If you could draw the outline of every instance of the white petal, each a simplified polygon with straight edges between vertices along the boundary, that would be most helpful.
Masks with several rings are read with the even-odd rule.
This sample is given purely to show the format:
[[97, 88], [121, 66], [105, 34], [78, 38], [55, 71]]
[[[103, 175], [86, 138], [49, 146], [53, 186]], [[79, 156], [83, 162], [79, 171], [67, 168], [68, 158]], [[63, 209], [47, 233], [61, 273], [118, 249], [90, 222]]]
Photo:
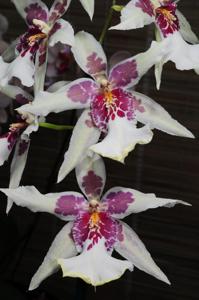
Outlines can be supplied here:
[[34, 83], [33, 77], [34, 73], [35, 70], [34, 65], [30, 58], [30, 55], [27, 53], [24, 57], [18, 56], [10, 63], [5, 63], [0, 56], [0, 64], [2, 72], [0, 76], [0, 85], [4, 86], [8, 84], [9, 80], [13, 78], [14, 77], [16, 77], [20, 79], [22, 84], [29, 87], [33, 85]]
[[88, 156], [83, 159], [80, 164], [77, 165], [76, 170], [76, 176], [79, 186], [81, 190], [86, 196], [88, 198], [99, 198], [101, 195], [104, 188], [105, 183], [106, 179], [106, 173], [105, 166], [104, 162], [102, 158], [96, 154], [92, 157]]
[[71, 49], [72, 52], [76, 61], [83, 71], [85, 72], [94, 78], [95, 78], [101, 75], [106, 75], [107, 69], [107, 60], [103, 49], [99, 42], [94, 38], [94, 36], [86, 32], [82, 31], [79, 31], [75, 36], [75, 41], [74, 45]]
[[154, 17], [144, 12], [143, 11], [143, 10], [135, 5], [136, 1], [137, 0], [132, 0], [122, 9], [121, 14], [121, 23], [120, 23], [117, 25], [110, 28], [111, 29], [124, 30], [128, 30], [132, 29], [141, 28], [145, 26], [146, 25], [150, 24], [154, 21]]
[[[130, 262], [117, 259], [114, 258], [109, 255], [106, 250], [103, 239], [102, 239], [89, 250], [84, 249], [82, 253], [78, 256], [68, 259], [59, 259], [58, 262], [61, 266], [63, 272], [63, 276], [76, 277], [82, 278], [86, 282], [94, 286], [98, 286], [119, 278], [122, 276], [126, 269], [132, 270], [132, 265]], [[87, 247], [87, 245], [84, 246]]]
[[193, 32], [189, 23], [183, 14], [178, 10], [176, 10], [176, 14], [178, 18], [180, 27], [180, 32], [183, 38], [188, 42], [192, 44], [195, 44], [199, 42], [198, 38], [194, 32]]
[[108, 133], [106, 137], [101, 142], [90, 147], [91, 150], [105, 157], [108, 157], [121, 162], [124, 162], [124, 159], [128, 154], [131, 151], [135, 148], [136, 144], [146, 144], [150, 142], [152, 138], [153, 134], [151, 130], [146, 126], [138, 129], [129, 121], [123, 118], [117, 118], [113, 121], [109, 121], [108, 128]]
[[42, 263], [35, 274], [32, 278], [30, 283], [29, 290], [33, 290], [37, 288], [44, 279], [45, 279], [58, 270], [59, 266], [57, 260], [57, 259], [64, 258], [68, 258], [76, 255], [77, 251], [74, 243], [70, 235], [73, 223], [69, 222], [68, 224], [64, 226], [61, 230], [56, 236], [51, 245]]
[[49, 46], [52, 47], [57, 43], [60, 42], [63, 44], [70, 45], [71, 47], [74, 43], [74, 32], [73, 28], [70, 23], [64, 20], [65, 19], [59, 19], [54, 26], [57, 24], [57, 25], [59, 29], [53, 33], [50, 37], [49, 42]]
[[34, 79], [35, 79], [34, 86], [34, 95], [36, 96], [38, 92], [43, 91], [44, 89], [44, 85], [46, 73], [47, 64], [48, 50], [48, 46], [47, 39], [44, 39], [39, 46], [39, 48], [37, 52], [36, 51], [35, 66], [35, 70]]
[[62, 80], [64, 81], [59, 81], [54, 83], [50, 86], [48, 87], [47, 91], [51, 93], [58, 91], [60, 89], [70, 83], [70, 81], [66, 81]]
[[193, 134], [187, 129], [169, 115], [169, 113], [160, 105], [150, 98], [140, 93], [136, 92], [133, 91], [132, 93], [136, 98], [139, 103], [140, 101], [140, 106], [142, 106], [144, 111], [142, 111], [136, 110], [136, 119], [140, 122], [149, 126], [151, 129], [155, 128], [172, 135], [181, 136], [183, 137], [194, 138]]
[[[0, 90], [2, 93], [3, 94], [9, 97], [10, 100], [9, 101], [10, 103], [11, 98], [15, 100], [20, 103], [22, 102], [24, 103], [25, 101], [30, 102], [33, 100], [33, 96], [25, 91], [21, 88], [17, 86], [11, 85], [7, 84], [9, 85], [1, 86], [0, 85]], [[1, 107], [1, 103], [0, 101], [0, 105]]]
[[[10, 173], [10, 177], [9, 188], [16, 188], [19, 186], [24, 169], [26, 164], [30, 142], [29, 140], [23, 140], [20, 138], [17, 143], [15, 149], [14, 155], [12, 161]], [[12, 199], [8, 197], [7, 202], [7, 206], [6, 213], [8, 213], [12, 207], [13, 203], [13, 201]]]
[[115, 250], [121, 255], [130, 261], [131, 261], [133, 265], [134, 265], [141, 270], [147, 273], [168, 284], [170, 284], [169, 280], [156, 264], [147, 250], [145, 246], [134, 231], [126, 224], [122, 222], [121, 221], [122, 227], [122, 231], [121, 235], [123, 235], [123, 240], [119, 242], [115, 245]]
[[194, 70], [198, 76], [199, 74], [199, 68], [198, 68]]
[[90, 109], [86, 109], [82, 114], [74, 127], [68, 150], [65, 154], [64, 160], [59, 171], [58, 178], [58, 182], [59, 182], [64, 179], [64, 177], [82, 161], [87, 154], [88, 152], [89, 147], [97, 142], [100, 136], [100, 131], [93, 125], [90, 114]]
[[13, 202], [20, 206], [25, 207], [29, 209], [34, 212], [47, 212], [53, 214], [62, 219], [66, 221], [73, 220], [77, 213], [79, 208], [86, 202], [87, 202], [84, 198], [80, 193], [72, 192], [51, 193], [47, 194], [42, 194], [33, 186], [23, 186], [13, 189], [0, 189], [2, 192], [12, 199]]
[[94, 7], [95, 3], [94, 0], [80, 0], [81, 3], [84, 8], [88, 14], [91, 20], [92, 20], [94, 12]]
[[0, 137], [0, 166], [2, 166], [7, 159], [8, 161], [8, 158], [17, 140], [17, 136], [15, 141], [14, 139], [13, 142], [9, 142], [9, 137], [12, 133], [9, 132], [8, 134], [1, 136]]
[[53, 23], [63, 15], [64, 15], [68, 8], [71, 2], [71, 0], [54, 0], [53, 4], [50, 10], [49, 19], [50, 23]]
[[163, 198], [158, 198], [155, 194], [149, 193], [151, 194], [146, 194], [136, 190], [127, 188], [119, 187], [115, 187], [106, 192], [106, 193], [103, 197], [102, 201], [108, 204], [108, 210], [113, 217], [121, 219], [133, 213], [138, 213], [150, 209], [164, 206], [169, 208], [174, 206], [177, 204], [187, 205], [190, 206], [190, 204], [186, 202], [180, 200]]
[[162, 57], [168, 52], [162, 45], [162, 43], [154, 42], [153, 41], [150, 47], [147, 51], [146, 51], [123, 61], [114, 66], [110, 71], [109, 78], [113, 86], [129, 88], [133, 86], [138, 83], [141, 77], [155, 64], [161, 61]]
[[26, 112], [26, 111], [38, 116], [45, 116], [52, 112], [58, 113], [66, 110], [86, 108], [90, 106], [91, 101], [96, 92], [96, 86], [93, 80], [86, 78], [82, 78], [74, 81], [61, 88], [53, 93], [45, 92], [41, 92], [37, 94], [35, 99], [33, 103], [22, 106], [17, 110], [20, 112]]
[[170, 60], [175, 63], [177, 69], [182, 70], [188, 70], [198, 68], [199, 64], [199, 44], [195, 45], [191, 45], [185, 42], [179, 32], [174, 32], [176, 33], [171, 34], [165, 39], [162, 42], [162, 47], [166, 47], [164, 48], [167, 49], [167, 54], [165, 55], [164, 62], [166, 62]]
[[[156, 87], [159, 91], [161, 83], [161, 79], [163, 68], [164, 63], [163, 59], [161, 60], [157, 63], [155, 65], [155, 73], [156, 83]], [[159, 29], [157, 28], [155, 28], [155, 32], [156, 40], [157, 42], [161, 42], [162, 40], [162, 36]]]

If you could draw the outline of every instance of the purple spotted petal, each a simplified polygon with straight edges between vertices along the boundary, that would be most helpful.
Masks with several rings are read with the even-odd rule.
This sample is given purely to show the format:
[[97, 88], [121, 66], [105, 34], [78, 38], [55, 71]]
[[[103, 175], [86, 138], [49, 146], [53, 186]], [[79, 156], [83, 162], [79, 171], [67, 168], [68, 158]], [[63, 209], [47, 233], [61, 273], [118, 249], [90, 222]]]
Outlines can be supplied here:
[[114, 67], [112, 69], [110, 72], [109, 79], [113, 86], [118, 87], [123, 87], [127, 86], [137, 79], [138, 77], [137, 64], [135, 60], [135, 59], [130, 58], [132, 59], [128, 59], [118, 64]]
[[52, 7], [50, 11], [50, 15], [49, 20], [52, 24], [53, 23], [63, 15], [66, 11], [71, 1], [72, 0], [55, 0]]
[[28, 24], [32, 24], [33, 19], [36, 19], [41, 20], [45, 22], [47, 22], [48, 16], [48, 14], [46, 10], [37, 3], [33, 3], [26, 7], [25, 7], [24, 11], [25, 11], [27, 15], [26, 16], [26, 20]]
[[0, 165], [4, 165], [3, 164], [8, 158], [19, 137], [19, 133], [20, 134], [18, 130], [14, 130], [16, 131], [11, 131], [1, 136], [0, 137]]
[[83, 196], [81, 197], [75, 196], [71, 194], [72, 195], [64, 195], [59, 198], [56, 203], [55, 213], [60, 215], [67, 216], [75, 216], [83, 209], [83, 205], [87, 203]]
[[105, 238], [105, 244], [107, 251], [111, 251], [117, 239], [119, 228], [118, 222], [110, 217], [106, 212], [92, 213], [86, 212], [79, 215], [74, 222], [72, 230], [72, 236], [76, 245], [80, 251], [87, 241], [87, 250], [89, 250], [98, 243], [100, 239]]
[[132, 193], [130, 192], [119, 191], [115, 192], [111, 191], [113, 192], [107, 192], [106, 196], [103, 198], [103, 202], [107, 202], [106, 203], [108, 206], [107, 211], [112, 215], [117, 215], [124, 214], [127, 210], [129, 205], [133, 203], [134, 202], [134, 198]]
[[86, 67], [88, 71], [88, 73], [94, 76], [100, 73], [106, 72], [106, 63], [104, 63], [102, 58], [98, 56], [98, 54], [94, 52], [92, 54], [87, 57], [87, 63]]
[[137, 0], [135, 4], [136, 7], [141, 8], [143, 12], [148, 14], [151, 18], [154, 14], [153, 10], [153, 6], [150, 0]]
[[43, 65], [46, 61], [47, 57], [47, 49], [48, 45], [47, 44], [47, 40], [45, 40], [47, 39], [43, 40], [39, 47], [39, 52], [38, 56], [39, 54], [38, 60], [39, 58], [39, 67]]
[[90, 81], [85, 80], [77, 84], [72, 85], [68, 91], [67, 94], [68, 98], [74, 102], [79, 102], [83, 104], [87, 103], [87, 102], [89, 103], [92, 98], [96, 95], [97, 87], [97, 86], [94, 81], [88, 80]]
[[96, 196], [101, 194], [103, 185], [103, 179], [99, 176], [96, 175], [93, 171], [89, 171], [86, 176], [85, 175], [82, 179], [82, 187], [84, 188], [86, 195], [90, 196], [88, 195]]

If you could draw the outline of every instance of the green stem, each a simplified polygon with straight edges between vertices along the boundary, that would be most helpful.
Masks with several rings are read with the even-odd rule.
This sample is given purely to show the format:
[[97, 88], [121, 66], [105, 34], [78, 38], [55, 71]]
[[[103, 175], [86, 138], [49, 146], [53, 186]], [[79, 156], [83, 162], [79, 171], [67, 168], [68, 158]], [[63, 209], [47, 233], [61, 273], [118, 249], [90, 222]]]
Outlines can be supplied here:
[[40, 124], [39, 122], [39, 127], [41, 127], [51, 129], [60, 131], [63, 130], [71, 130], [75, 127], [71, 125], [58, 125], [50, 123], [42, 122]]
[[109, 10], [105, 23], [100, 36], [99, 40], [100, 44], [102, 44], [104, 40], [106, 33], [111, 22], [113, 13], [113, 8], [112, 8], [115, 4], [116, 6], [116, 0], [112, 0], [112, 4]]

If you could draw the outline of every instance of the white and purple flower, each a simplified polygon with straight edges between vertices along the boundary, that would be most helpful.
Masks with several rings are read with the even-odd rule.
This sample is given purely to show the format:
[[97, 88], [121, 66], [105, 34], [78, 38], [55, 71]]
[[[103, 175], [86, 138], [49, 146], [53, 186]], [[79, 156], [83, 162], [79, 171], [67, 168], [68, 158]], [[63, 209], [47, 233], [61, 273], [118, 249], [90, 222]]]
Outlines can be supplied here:
[[196, 44], [199, 42], [197, 37], [191, 29], [190, 25], [184, 16], [177, 9], [177, 1], [169, 0], [132, 0], [121, 10], [121, 23], [109, 29], [126, 30], [140, 28], [151, 23], [155, 23], [157, 29], [156, 36], [157, 40], [160, 41], [164, 40], [161, 46], [168, 50], [160, 63], [156, 65], [155, 75], [156, 73], [157, 88], [160, 87], [162, 68], [164, 63], [170, 60], [174, 62], [178, 70], [186, 70], [198, 68], [199, 64], [199, 45], [190, 45], [187, 43]]
[[[148, 51], [127, 59], [117, 64], [107, 73], [107, 62], [105, 54], [101, 46], [92, 35], [85, 32], [79, 32], [75, 37], [75, 44], [72, 51], [77, 62], [84, 72], [90, 75], [93, 79], [86, 78], [78, 79], [61, 88], [55, 93], [42, 92], [37, 94], [34, 103], [20, 107], [19, 111], [23, 112], [27, 111], [36, 115], [41, 115], [45, 116], [51, 112], [60, 112], [65, 110], [86, 108], [74, 129], [69, 148], [59, 174], [59, 181], [63, 179], [83, 158], [87, 153], [88, 149], [93, 151], [103, 156], [108, 157], [123, 162], [128, 153], [133, 150], [136, 144], [145, 144], [151, 141], [153, 134], [151, 129], [156, 128], [173, 135], [188, 137], [193, 137], [192, 133], [176, 121], [159, 105], [145, 95], [135, 92], [131, 89], [148, 70], [152, 66], [160, 60], [164, 52], [158, 43], [154, 42]], [[147, 125], [137, 128], [136, 126], [137, 121]], [[102, 132], [103, 138], [102, 142], [97, 143]]]
[[[23, 113], [16, 116], [15, 122], [11, 124], [8, 132], [1, 135], [0, 138], [0, 167], [8, 159], [12, 151], [14, 150], [14, 154], [12, 160], [11, 166], [9, 187], [14, 188], [18, 187], [26, 164], [30, 142], [30, 137], [31, 133], [37, 131], [39, 128], [39, 122], [45, 122], [43, 116], [39, 117], [29, 113]], [[0, 88], [1, 92], [5, 95], [9, 97], [13, 100], [20, 105], [34, 101], [33, 97], [28, 93], [19, 87], [11, 85], [7, 85]], [[66, 82], [58, 82], [50, 86], [48, 90], [56, 91], [57, 87], [62, 86]], [[12, 199], [8, 199], [7, 210], [7, 214], [11, 208], [13, 203]]]
[[1, 61], [2, 66], [5, 70], [1, 79], [1, 84], [7, 84], [8, 80], [13, 76], [17, 77], [21, 80], [23, 85], [31, 86], [35, 83], [36, 87], [34, 88], [37, 90], [43, 89], [46, 66], [47, 54], [47, 48], [53, 46], [58, 42], [69, 45], [73, 45], [74, 39], [74, 32], [72, 27], [68, 22], [61, 18], [68, 8], [70, 4], [71, 0], [55, 0], [50, 10], [47, 7], [42, 1], [38, 0], [23, 1], [17, 0], [12, 0], [18, 11], [25, 20], [28, 26], [27, 32], [20, 37], [19, 42], [16, 47], [18, 54], [17, 58], [10, 64], [7, 64]]
[[[75, 277], [79, 277], [88, 283], [94, 286], [101, 285], [118, 278], [124, 273], [126, 269], [133, 270], [134, 266], [169, 284], [168, 279], [155, 263], [144, 245], [133, 230], [127, 225], [119, 220], [133, 213], [138, 213], [149, 209], [163, 206], [168, 207], [172, 207], [177, 204], [182, 204], [189, 205], [188, 203], [178, 200], [158, 198], [153, 194], [145, 194], [132, 189], [120, 187], [115, 187], [111, 189], [100, 199], [104, 187], [106, 174], [103, 161], [98, 155], [93, 158], [87, 157], [82, 162], [76, 169], [76, 173], [78, 184], [84, 195], [76, 192], [69, 192], [53, 193], [42, 195], [34, 186], [21, 187], [14, 189], [0, 189], [4, 193], [14, 201], [18, 205], [26, 207], [35, 212], [47, 212], [52, 214], [65, 221], [70, 221], [57, 235], [48, 252], [42, 264], [32, 279], [29, 289], [31, 290], [37, 288], [41, 281], [56, 271], [59, 264], [62, 268], [63, 276]], [[111, 255], [114, 249], [127, 260], [114, 259]]]

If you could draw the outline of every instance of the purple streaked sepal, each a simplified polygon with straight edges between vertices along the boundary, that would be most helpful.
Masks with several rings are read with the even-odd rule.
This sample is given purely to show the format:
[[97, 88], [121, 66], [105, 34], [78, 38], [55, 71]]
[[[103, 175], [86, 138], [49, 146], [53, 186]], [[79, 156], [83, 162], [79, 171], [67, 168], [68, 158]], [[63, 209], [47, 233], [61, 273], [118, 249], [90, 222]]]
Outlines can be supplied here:
[[108, 206], [107, 211], [112, 215], [117, 215], [124, 214], [127, 210], [129, 205], [133, 203], [134, 201], [133, 193], [132, 193], [128, 191], [127, 192], [123, 191], [109, 191], [111, 192], [107, 192], [105, 198], [104, 196], [102, 201], [106, 203]]
[[132, 83], [132, 82], [138, 78], [138, 73], [136, 60], [132, 58], [130, 59], [128, 59], [120, 63], [113, 67], [111, 71], [110, 70], [109, 80], [113, 86], [118, 87], [125, 87]]
[[88, 73], [94, 75], [92, 76], [97, 76], [98, 74], [105, 73], [106, 71], [106, 64], [100, 56], [95, 52], [92, 53], [92, 54], [87, 57], [87, 63], [86, 67], [88, 71]]
[[56, 203], [55, 213], [60, 215], [67, 216], [73, 216], [75, 217], [79, 212], [79, 211], [83, 209], [83, 205], [87, 204], [86, 203], [86, 201], [83, 196], [78, 196], [74, 195], [70, 194], [72, 195], [64, 195], [59, 198]]
[[97, 91], [97, 86], [93, 80], [93, 82], [90, 80], [87, 80], [80, 82], [71, 86], [67, 92], [67, 97], [74, 102], [79, 102], [83, 104], [89, 103], [93, 98], [95, 95]]

